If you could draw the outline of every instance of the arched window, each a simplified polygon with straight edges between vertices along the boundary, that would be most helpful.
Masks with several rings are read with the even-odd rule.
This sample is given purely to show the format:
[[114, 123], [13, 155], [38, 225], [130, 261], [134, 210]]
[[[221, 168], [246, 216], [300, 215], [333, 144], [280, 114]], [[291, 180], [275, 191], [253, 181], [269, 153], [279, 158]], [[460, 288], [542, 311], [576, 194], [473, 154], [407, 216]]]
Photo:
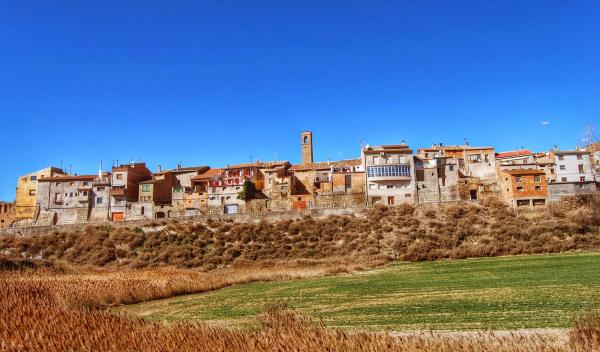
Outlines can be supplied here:
[[308, 136], [304, 136], [303, 140], [303, 144], [307, 144], [308, 142]]

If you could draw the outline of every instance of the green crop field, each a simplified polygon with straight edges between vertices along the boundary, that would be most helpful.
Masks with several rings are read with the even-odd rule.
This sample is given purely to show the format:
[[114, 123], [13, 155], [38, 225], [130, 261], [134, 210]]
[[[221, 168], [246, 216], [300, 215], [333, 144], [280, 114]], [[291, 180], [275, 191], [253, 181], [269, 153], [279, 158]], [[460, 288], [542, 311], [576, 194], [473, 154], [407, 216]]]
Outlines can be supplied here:
[[251, 324], [255, 315], [262, 312], [272, 304], [285, 302], [288, 307], [316, 318], [321, 318], [328, 326], [342, 328], [380, 330], [453, 330], [476, 329], [556, 328], [567, 327], [573, 314], [600, 310], [600, 253], [567, 254], [522, 256], [412, 263], [395, 263], [382, 268], [354, 274], [310, 279], [247, 284], [203, 294], [189, 295], [123, 307], [117, 310], [140, 315], [146, 319], [156, 321], [200, 320], [237, 325]]

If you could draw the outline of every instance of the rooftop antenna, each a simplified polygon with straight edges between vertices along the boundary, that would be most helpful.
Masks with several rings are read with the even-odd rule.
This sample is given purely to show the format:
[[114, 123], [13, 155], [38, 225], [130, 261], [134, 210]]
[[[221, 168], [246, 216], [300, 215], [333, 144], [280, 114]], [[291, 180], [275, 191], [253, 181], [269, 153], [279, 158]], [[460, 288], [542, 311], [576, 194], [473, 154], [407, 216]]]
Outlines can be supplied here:
[[103, 176], [102, 173], [102, 160], [100, 160], [99, 165], [99, 169], [98, 176], [101, 180]]
[[70, 164], [69, 167], [69, 175], [72, 175], [72, 164]]

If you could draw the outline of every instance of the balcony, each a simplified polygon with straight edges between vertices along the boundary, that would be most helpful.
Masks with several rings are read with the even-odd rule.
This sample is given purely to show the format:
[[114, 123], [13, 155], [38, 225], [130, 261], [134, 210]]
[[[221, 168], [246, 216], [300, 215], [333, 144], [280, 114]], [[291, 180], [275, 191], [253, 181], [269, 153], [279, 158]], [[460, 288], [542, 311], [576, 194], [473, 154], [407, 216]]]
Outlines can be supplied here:
[[369, 181], [374, 182], [397, 181], [409, 181], [412, 179], [411, 170], [411, 166], [408, 164], [398, 164], [396, 165], [391, 165], [369, 166], [367, 169], [367, 177]]
[[125, 189], [123, 188], [113, 188], [112, 190], [111, 188], [109, 192], [110, 196], [119, 197], [123, 197], [125, 194]]
[[89, 202], [90, 197], [87, 195], [79, 195], [75, 197], [75, 200], [80, 203], [85, 203]]

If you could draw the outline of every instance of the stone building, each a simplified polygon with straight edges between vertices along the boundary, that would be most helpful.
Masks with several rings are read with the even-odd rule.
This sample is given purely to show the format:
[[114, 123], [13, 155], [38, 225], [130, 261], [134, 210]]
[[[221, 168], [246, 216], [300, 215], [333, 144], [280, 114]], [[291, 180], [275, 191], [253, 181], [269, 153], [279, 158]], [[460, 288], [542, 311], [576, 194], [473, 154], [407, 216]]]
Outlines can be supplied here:
[[35, 217], [37, 208], [37, 195], [38, 179], [45, 177], [52, 177], [60, 175], [65, 175], [65, 173], [62, 169], [54, 167], [48, 167], [19, 177], [16, 190], [15, 207], [15, 220], [20, 222], [32, 220]]
[[304, 164], [313, 163], [313, 151], [312, 132], [308, 131], [305, 131], [301, 133], [301, 142], [302, 152], [301, 150], [302, 162]]
[[365, 192], [368, 205], [380, 204], [393, 205], [404, 203], [416, 203], [416, 183], [414, 175], [414, 166], [413, 151], [405, 144], [398, 145], [368, 146], [362, 148], [361, 155], [362, 162], [366, 170], [366, 187]]
[[108, 208], [104, 201], [109, 184], [110, 175], [107, 174], [103, 175], [62, 175], [51, 177], [46, 177], [38, 179], [38, 183], [37, 202], [39, 206], [39, 213], [35, 220], [36, 225], [46, 225], [84, 223], [92, 221], [104, 221], [108, 220]]
[[14, 203], [12, 202], [6, 202], [0, 201], [0, 229], [10, 226], [14, 220]]
[[456, 158], [445, 157], [431, 158], [426, 158], [415, 154], [414, 159], [417, 203], [437, 203], [452, 202], [460, 200], [459, 189], [459, 182], [460, 180], [458, 168], [458, 162]]
[[544, 171], [547, 182], [551, 183], [556, 181], [556, 175], [554, 157], [551, 152], [534, 153], [527, 149], [519, 150], [496, 153], [496, 161], [498, 173], [505, 170], [534, 169]]
[[464, 176], [480, 178], [482, 181], [489, 180], [495, 181], [497, 177], [495, 155], [495, 151], [493, 147], [474, 147], [469, 145], [447, 146], [441, 145], [435, 145], [430, 148], [422, 148], [417, 151], [419, 155], [427, 158], [444, 157], [452, 157], [458, 160], [459, 169]]
[[515, 170], [505, 170], [501, 171], [500, 187], [503, 198], [513, 206], [517, 207], [526, 206], [541, 206], [545, 205], [548, 197], [548, 185], [546, 180], [544, 171], [533, 169], [517, 169]]
[[600, 141], [591, 144], [585, 147], [586, 151], [590, 152], [590, 159], [595, 178], [597, 183], [600, 183]]
[[364, 189], [365, 175], [364, 168], [360, 159], [351, 159], [336, 161], [298, 164], [290, 167], [291, 201], [291, 207], [296, 210], [322, 208], [356, 207], [364, 206]]
[[220, 169], [220, 173], [212, 179], [208, 181], [208, 202], [209, 212], [215, 213], [232, 214], [238, 213], [244, 211], [245, 201], [238, 198], [239, 193], [243, 190], [243, 185], [245, 181], [249, 181], [253, 183], [257, 191], [259, 196], [264, 188], [264, 176], [258, 169], [263, 165], [257, 161], [256, 163], [229, 165]]
[[184, 192], [184, 204], [187, 215], [197, 215], [203, 213], [207, 213], [209, 209], [208, 204], [208, 191], [210, 180], [218, 180], [220, 177], [221, 169], [210, 169], [205, 172], [191, 178], [192, 186], [191, 190]]
[[[131, 216], [132, 207], [137, 207], [139, 199], [139, 186], [140, 182], [152, 179], [152, 172], [147, 168], [145, 163], [132, 163], [112, 167], [111, 184], [111, 188], [109, 192], [110, 200], [110, 217], [112, 221], [122, 221]], [[134, 208], [134, 214], [139, 214], [138, 210]]]

